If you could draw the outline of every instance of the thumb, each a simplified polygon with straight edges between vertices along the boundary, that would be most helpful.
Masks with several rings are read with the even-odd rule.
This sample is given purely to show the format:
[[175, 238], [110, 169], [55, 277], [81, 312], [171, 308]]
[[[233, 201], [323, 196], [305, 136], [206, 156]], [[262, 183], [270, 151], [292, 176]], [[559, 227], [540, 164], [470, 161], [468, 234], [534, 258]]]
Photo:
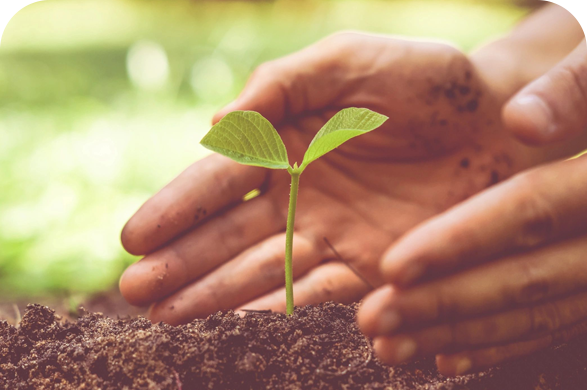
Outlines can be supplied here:
[[547, 73], [527, 86], [509, 101], [503, 109], [503, 120], [506, 127], [523, 142], [533, 145], [542, 145], [571, 138], [587, 130], [587, 45], [584, 39], [579, 45], [568, 57]]
[[300, 51], [282, 58], [262, 64], [255, 70], [237, 99], [220, 110], [213, 118], [213, 123], [216, 123], [229, 112], [237, 110], [249, 110], [259, 112], [274, 124], [281, 122], [284, 118], [308, 111], [321, 109], [329, 105], [339, 94], [342, 87], [341, 79], [345, 72], [341, 72], [341, 67], [349, 65], [347, 61], [343, 61], [345, 53], [340, 50], [341, 46], [348, 46], [346, 34], [336, 34], [320, 41]]

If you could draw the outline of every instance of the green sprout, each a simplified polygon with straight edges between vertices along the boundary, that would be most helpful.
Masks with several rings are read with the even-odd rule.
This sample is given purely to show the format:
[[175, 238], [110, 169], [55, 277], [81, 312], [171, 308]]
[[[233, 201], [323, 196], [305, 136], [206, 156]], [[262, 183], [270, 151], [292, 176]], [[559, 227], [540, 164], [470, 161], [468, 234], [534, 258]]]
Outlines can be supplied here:
[[229, 113], [211, 129], [201, 141], [203, 146], [230, 158], [242, 164], [263, 167], [273, 169], [286, 169], [291, 176], [291, 187], [286, 229], [285, 264], [286, 312], [289, 316], [294, 311], [293, 292], [293, 265], [292, 256], [294, 227], [299, 181], [300, 176], [310, 163], [355, 137], [371, 131], [382, 125], [389, 118], [370, 110], [362, 108], [348, 108], [342, 110], [332, 117], [317, 133], [308, 148], [299, 167], [297, 162], [290, 166], [285, 145], [278, 133], [271, 123], [260, 114], [252, 111], [237, 111]]

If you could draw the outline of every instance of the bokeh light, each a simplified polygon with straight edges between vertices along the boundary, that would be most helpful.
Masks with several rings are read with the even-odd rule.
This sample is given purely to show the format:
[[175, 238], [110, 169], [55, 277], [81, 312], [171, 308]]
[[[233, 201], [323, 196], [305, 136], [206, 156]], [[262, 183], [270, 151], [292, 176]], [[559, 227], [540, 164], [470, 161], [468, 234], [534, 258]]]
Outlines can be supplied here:
[[229, 65], [223, 59], [212, 57], [208, 57], [200, 60], [193, 66], [191, 74], [191, 86], [196, 96], [203, 100], [213, 101], [221, 101], [232, 91], [234, 84], [234, 79], [232, 71]]
[[134, 44], [128, 51], [126, 65], [128, 74], [130, 79], [135, 86], [141, 89], [148, 90], [157, 90], [162, 89], [166, 85], [169, 75], [169, 65], [167, 55], [164, 48], [160, 45], [154, 42], [145, 41], [141, 41]]

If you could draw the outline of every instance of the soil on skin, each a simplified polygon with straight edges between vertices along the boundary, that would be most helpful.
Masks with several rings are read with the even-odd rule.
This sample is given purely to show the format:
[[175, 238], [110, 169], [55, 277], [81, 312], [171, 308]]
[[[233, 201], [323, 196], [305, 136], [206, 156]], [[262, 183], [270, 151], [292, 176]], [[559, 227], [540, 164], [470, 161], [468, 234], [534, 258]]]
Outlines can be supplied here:
[[431, 360], [397, 367], [385, 366], [373, 355], [370, 342], [359, 331], [355, 322], [357, 306], [326, 303], [319, 306], [298, 308], [291, 317], [276, 313], [251, 313], [242, 318], [232, 312], [218, 313], [179, 327], [152, 323], [144, 318], [111, 319], [98, 313], [84, 314], [75, 321], [63, 321], [47, 306], [29, 305], [18, 328], [0, 320], [0, 389], [312, 389], [382, 389], [463, 390], [467, 389], [516, 390], [584, 389], [587, 382], [587, 339], [546, 351], [483, 373], [448, 379], [438, 375]]

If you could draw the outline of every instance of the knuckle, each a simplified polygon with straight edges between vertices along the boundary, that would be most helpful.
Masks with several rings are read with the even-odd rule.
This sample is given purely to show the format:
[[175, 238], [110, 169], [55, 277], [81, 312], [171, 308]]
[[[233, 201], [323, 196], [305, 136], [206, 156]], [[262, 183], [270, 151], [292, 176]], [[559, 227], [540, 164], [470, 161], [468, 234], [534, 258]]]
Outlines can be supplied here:
[[211, 175], [211, 180], [213, 184], [213, 188], [217, 188], [221, 191], [225, 190], [225, 188], [227, 184], [227, 175], [223, 174], [220, 172], [213, 172], [212, 177]]
[[451, 296], [444, 291], [440, 289], [435, 295], [436, 299], [436, 303], [437, 317], [438, 320], [453, 320], [459, 312], [457, 303], [455, 301]]
[[585, 63], [577, 64], [573, 66], [568, 66], [561, 69], [561, 77], [568, 86], [569, 91], [576, 90], [578, 95], [577, 97], [578, 99], [577, 103], [582, 109], [587, 101], [587, 62]]
[[522, 217], [519, 233], [514, 238], [514, 245], [519, 248], [529, 248], [537, 246], [543, 243], [553, 236], [555, 231], [557, 218], [554, 210], [551, 206], [538, 191], [532, 189], [538, 188], [538, 183], [542, 179], [535, 174], [532, 173], [520, 176], [516, 179], [520, 193], [517, 204], [519, 212]]
[[[231, 197], [239, 192], [237, 187], [235, 178], [231, 175], [227, 175], [224, 170], [218, 170], [215, 172], [213, 172], [211, 178], [212, 184], [211, 188], [215, 188], [217, 190], [218, 194], [227, 195]], [[182, 209], [178, 209], [178, 212], [181, 213]]]
[[470, 61], [464, 53], [456, 47], [448, 44], [440, 43], [435, 46], [438, 55], [444, 57], [448, 61], [454, 66], [460, 68], [466, 67], [470, 67]]
[[266, 260], [259, 264], [259, 274], [263, 275], [263, 279], [267, 281], [274, 281], [279, 280], [282, 278], [284, 271], [284, 262], [283, 255], [279, 252], [273, 251], [273, 253], [270, 253]]
[[262, 63], [255, 68], [251, 75], [250, 79], [252, 80], [269, 76], [273, 74], [275, 70], [276, 64], [276, 60], [271, 60], [273, 61], [269, 61]]
[[331, 62], [339, 63], [341, 58], [352, 58], [357, 56], [357, 50], [371, 38], [369, 34], [353, 31], [341, 31], [328, 36], [316, 44], [316, 46], [321, 52], [326, 63]]
[[447, 69], [450, 74], [458, 73], [459, 74], [463, 72], [463, 71], [472, 70], [472, 67], [470, 61], [464, 53], [457, 48], [448, 44], [440, 43], [435, 43], [428, 46], [430, 58]]
[[313, 297], [319, 301], [325, 301], [334, 300], [335, 296], [335, 290], [336, 282], [335, 278], [338, 273], [336, 272], [331, 273], [333, 274], [323, 275], [320, 273], [313, 273], [308, 281], [309, 290], [310, 292], [309, 297]]
[[537, 195], [528, 204], [529, 211], [528, 216], [522, 228], [517, 245], [523, 247], [531, 247], [539, 245], [549, 239], [553, 234], [555, 222], [555, 217], [548, 207], [539, 204], [543, 203]]
[[215, 233], [215, 238], [219, 245], [217, 250], [225, 256], [230, 257], [234, 256], [239, 253], [241, 248], [238, 244], [238, 240], [243, 237], [245, 237], [246, 228], [244, 224], [230, 212], [227, 212], [217, 217], [220, 224], [231, 227], [231, 234], [224, 234], [223, 230]]
[[552, 331], [560, 328], [562, 323], [561, 316], [558, 309], [556, 303], [550, 303], [538, 306], [532, 308], [531, 318], [532, 320], [532, 332], [537, 333], [551, 332]]
[[522, 304], [539, 301], [548, 296], [550, 288], [549, 280], [537, 271], [536, 267], [531, 263], [527, 262], [519, 263], [518, 274], [519, 272], [519, 281], [516, 285], [516, 289], [513, 295], [513, 303], [518, 304]]
[[[230, 302], [228, 302], [230, 298], [223, 292], [227, 291], [227, 286], [225, 282], [221, 280], [217, 280], [213, 283], [207, 283], [203, 282], [199, 285], [194, 286], [195, 288], [191, 291], [197, 293], [190, 296], [197, 296], [197, 303], [192, 304], [189, 311], [191, 317], [190, 320], [194, 318], [203, 318], [220, 310], [227, 310], [231, 308]], [[188, 300], [191, 298], [186, 295], [182, 296], [181, 295], [175, 298], [178, 300]]]
[[335, 294], [334, 295], [335, 289], [335, 281], [331, 278], [327, 278], [318, 286], [317, 287], [319, 291], [318, 292], [317, 296], [321, 297], [323, 301], [331, 300], [334, 298]]
[[560, 330], [554, 333], [552, 337], [553, 341], [553, 344], [556, 344], [570, 341], [575, 338], [579, 336], [587, 333], [587, 320], [586, 322], [582, 322], [574, 325], [570, 327]]
[[467, 322], [458, 323], [452, 327], [454, 346], [458, 348], [463, 348], [472, 346], [500, 341], [501, 329], [498, 322], [493, 318], [489, 317], [482, 320], [475, 320]]
[[[477, 249], [480, 245], [480, 234], [466, 225], [454, 225], [445, 231], [445, 244], [447, 248], [464, 248], [463, 243], [468, 243], [473, 244], [468, 247]], [[447, 259], [447, 263], [449, 261], [456, 265], [465, 263], [470, 261], [471, 255], [470, 250], [464, 251], [459, 250], [453, 255], [451, 259]], [[435, 264], [430, 264], [430, 260], [422, 262], [426, 262], [426, 266], [432, 266]]]

